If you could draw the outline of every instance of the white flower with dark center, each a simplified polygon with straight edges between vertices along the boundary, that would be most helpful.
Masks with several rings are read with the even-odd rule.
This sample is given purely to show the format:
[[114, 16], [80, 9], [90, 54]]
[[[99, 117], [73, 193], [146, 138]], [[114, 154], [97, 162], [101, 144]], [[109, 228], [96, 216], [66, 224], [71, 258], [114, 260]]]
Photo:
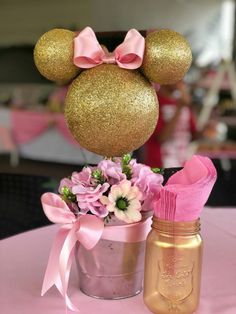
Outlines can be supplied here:
[[113, 212], [118, 219], [124, 221], [128, 223], [132, 223], [140, 221], [142, 219], [141, 210], [141, 205], [140, 201], [142, 198], [142, 194], [139, 189], [135, 186], [131, 186], [131, 182], [127, 180], [123, 180], [117, 185], [113, 185], [108, 196], [102, 196], [99, 201], [106, 206], [109, 212]]

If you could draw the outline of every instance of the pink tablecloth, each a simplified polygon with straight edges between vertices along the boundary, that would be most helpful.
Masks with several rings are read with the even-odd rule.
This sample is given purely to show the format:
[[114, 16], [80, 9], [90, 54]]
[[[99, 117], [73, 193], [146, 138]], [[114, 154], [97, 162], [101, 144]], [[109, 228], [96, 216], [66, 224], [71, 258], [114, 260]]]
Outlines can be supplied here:
[[[64, 304], [62, 299], [54, 288], [43, 297], [40, 297], [40, 293], [42, 281], [51, 245], [57, 226], [51, 226], [24, 233], [7, 239], [0, 242], [0, 305], [1, 313], [8, 314], [65, 314]], [[218, 208], [212, 209], [208, 208], [203, 212], [202, 219], [202, 235], [205, 243], [204, 252], [204, 258], [202, 280], [202, 286], [200, 306], [197, 314], [236, 314], [236, 208], [228, 208], [222, 209]], [[97, 300], [86, 296], [78, 291], [77, 274], [74, 268], [72, 270], [69, 293], [72, 297], [72, 299], [79, 307], [82, 314], [134, 314], [146, 314], [150, 313], [146, 308], [142, 300], [142, 294], [132, 298], [116, 301]]]

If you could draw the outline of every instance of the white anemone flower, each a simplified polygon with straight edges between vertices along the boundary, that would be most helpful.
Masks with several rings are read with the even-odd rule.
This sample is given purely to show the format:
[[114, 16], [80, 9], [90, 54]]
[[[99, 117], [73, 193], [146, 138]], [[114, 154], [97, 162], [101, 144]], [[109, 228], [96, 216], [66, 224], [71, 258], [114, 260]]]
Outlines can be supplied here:
[[123, 180], [117, 185], [113, 185], [108, 196], [101, 196], [100, 200], [102, 204], [106, 205], [109, 212], [113, 212], [118, 219], [126, 222], [127, 223], [132, 223], [140, 221], [142, 219], [141, 210], [141, 205], [140, 201], [142, 197], [142, 194], [139, 189], [135, 186], [131, 186], [131, 182], [127, 180]]

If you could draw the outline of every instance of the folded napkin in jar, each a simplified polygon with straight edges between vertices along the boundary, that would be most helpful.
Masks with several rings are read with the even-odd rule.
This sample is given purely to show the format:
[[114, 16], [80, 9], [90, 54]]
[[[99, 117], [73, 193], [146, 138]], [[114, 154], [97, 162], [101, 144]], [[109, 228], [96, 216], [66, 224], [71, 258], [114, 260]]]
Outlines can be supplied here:
[[210, 194], [216, 180], [217, 176], [216, 170], [211, 160], [207, 157], [196, 155], [194, 155], [191, 159], [186, 162], [183, 169], [177, 172], [169, 178], [166, 184], [162, 189], [159, 194], [156, 201], [154, 215], [160, 219], [178, 221], [191, 221], [198, 218]]

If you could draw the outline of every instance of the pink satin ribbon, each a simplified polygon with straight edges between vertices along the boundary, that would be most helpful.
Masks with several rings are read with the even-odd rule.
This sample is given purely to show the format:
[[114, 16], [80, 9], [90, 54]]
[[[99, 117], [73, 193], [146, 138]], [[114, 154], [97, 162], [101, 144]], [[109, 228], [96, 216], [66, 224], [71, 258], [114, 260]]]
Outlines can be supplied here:
[[42, 195], [41, 200], [44, 211], [49, 220], [55, 223], [62, 224], [57, 234], [52, 247], [43, 283], [42, 291], [41, 295], [43, 295], [54, 285], [55, 285], [64, 298], [67, 307], [73, 311], [79, 311], [77, 307], [71, 302], [67, 294], [68, 282], [76, 243], [82, 244], [87, 250], [93, 249], [100, 239], [124, 242], [138, 242], [146, 240], [147, 235], [151, 227], [151, 218], [137, 223], [120, 226], [104, 226], [103, 220], [93, 215], [81, 215], [77, 219], [59, 195], [52, 193], [46, 193]]
[[135, 69], [140, 67], [142, 63], [145, 46], [145, 42], [144, 38], [137, 30], [133, 29], [129, 30], [125, 38], [123, 43], [116, 48], [113, 53], [109, 53], [102, 49], [98, 41], [94, 32], [90, 27], [87, 27], [83, 30], [82, 30], [74, 40], [74, 64], [81, 68], [90, 68], [94, 67], [103, 63], [112, 64], [117, 64], [119, 67], [127, 69]]

